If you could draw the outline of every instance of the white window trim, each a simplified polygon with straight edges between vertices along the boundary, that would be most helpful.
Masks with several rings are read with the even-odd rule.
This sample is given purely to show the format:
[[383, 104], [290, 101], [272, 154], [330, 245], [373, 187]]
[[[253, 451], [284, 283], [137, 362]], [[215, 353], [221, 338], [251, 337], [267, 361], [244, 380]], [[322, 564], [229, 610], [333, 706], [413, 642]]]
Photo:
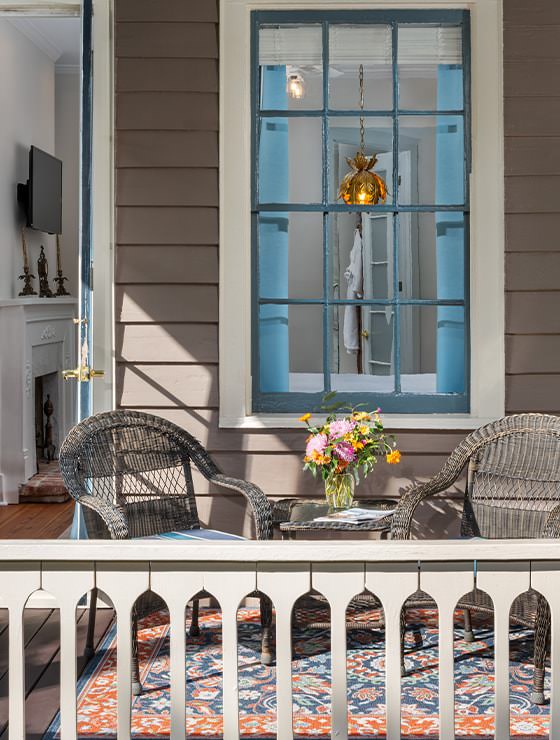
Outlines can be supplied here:
[[[92, 145], [94, 154], [92, 164], [92, 242], [94, 246], [94, 288], [92, 296], [92, 325], [93, 345], [92, 360], [96, 369], [103, 369], [105, 373], [104, 379], [96, 379], [93, 385], [93, 413], [115, 408], [114, 367], [114, 152], [113, 144], [114, 140], [114, 61], [114, 0], [93, 0], [92, 38], [93, 50], [93, 112]], [[0, 0], [0, 16], [57, 16], [80, 15], [82, 3], [71, 0]]]
[[467, 414], [384, 414], [386, 428], [471, 429], [505, 415], [504, 205], [502, 0], [472, 0], [465, 2], [450, 0], [394, 0], [380, 3], [362, 0], [222, 0], [220, 18], [220, 312], [219, 316], [220, 366], [219, 370], [220, 398], [219, 425], [231, 428], [273, 428], [298, 426], [297, 414], [251, 414], [251, 223], [250, 219], [251, 185], [250, 13], [254, 10], [417, 9], [469, 9], [471, 13], [471, 57], [472, 133], [470, 313], [471, 355], [471, 412]]

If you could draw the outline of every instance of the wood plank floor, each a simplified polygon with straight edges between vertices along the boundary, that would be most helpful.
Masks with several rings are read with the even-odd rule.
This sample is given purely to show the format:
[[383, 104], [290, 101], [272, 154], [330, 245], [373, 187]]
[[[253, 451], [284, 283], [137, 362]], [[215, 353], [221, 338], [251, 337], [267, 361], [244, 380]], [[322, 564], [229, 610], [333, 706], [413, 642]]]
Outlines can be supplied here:
[[71, 525], [74, 507], [74, 502], [70, 501], [60, 504], [49, 503], [45, 504], [26, 503], [0, 506], [0, 539], [57, 539]]

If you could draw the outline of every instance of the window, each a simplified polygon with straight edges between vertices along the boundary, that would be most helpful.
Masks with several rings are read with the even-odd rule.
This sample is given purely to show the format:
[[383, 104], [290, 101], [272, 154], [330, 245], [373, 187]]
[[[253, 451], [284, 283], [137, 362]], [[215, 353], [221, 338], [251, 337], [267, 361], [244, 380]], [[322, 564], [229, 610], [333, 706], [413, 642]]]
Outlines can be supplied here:
[[[342, 401], [380, 405], [385, 412], [468, 412], [468, 177], [470, 169], [470, 134], [468, 80], [469, 18], [467, 11], [273, 12], [253, 12], [253, 147], [252, 214], [254, 279], [253, 284], [253, 405], [255, 412], [295, 411], [317, 408], [325, 392], [335, 390]], [[346, 205], [338, 196], [339, 184], [349, 169], [347, 162], [359, 148], [362, 120], [366, 156], [377, 155], [375, 170], [386, 181], [387, 201], [376, 205]], [[359, 66], [363, 69], [364, 111], [360, 110]]]
[[[294, 426], [302, 409], [317, 406], [326, 388], [333, 388], [352, 402], [380, 404], [388, 427], [468, 430], [504, 414], [505, 387], [504, 332], [504, 272], [502, 21], [500, 0], [470, 0], [468, 14], [460, 1], [418, 0], [410, 11], [405, 0], [389, 0], [382, 9], [364, 0], [352, 11], [333, 10], [332, 0], [224, 0], [220, 5], [220, 414], [220, 426], [248, 428]], [[385, 178], [389, 192], [386, 203], [367, 207], [346, 206], [337, 196], [336, 187], [348, 170], [345, 157], [355, 155], [360, 140], [358, 67], [364, 65], [364, 133], [366, 152], [379, 155], [374, 170]], [[352, 295], [346, 277], [357, 226], [362, 228], [362, 282]], [[298, 87], [303, 79], [304, 97], [288, 97], [285, 84], [294, 74]]]

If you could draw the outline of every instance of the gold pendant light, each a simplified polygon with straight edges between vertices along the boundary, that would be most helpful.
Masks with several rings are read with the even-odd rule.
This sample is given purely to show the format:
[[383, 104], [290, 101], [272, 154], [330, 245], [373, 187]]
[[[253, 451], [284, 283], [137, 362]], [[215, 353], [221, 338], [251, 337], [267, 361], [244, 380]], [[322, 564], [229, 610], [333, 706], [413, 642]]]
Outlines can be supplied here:
[[365, 142], [365, 130], [363, 113], [364, 105], [364, 78], [363, 65], [359, 65], [360, 109], [362, 113], [360, 117], [360, 150], [353, 159], [347, 158], [347, 162], [352, 170], [345, 176], [340, 185], [338, 197], [343, 199], [347, 205], [363, 205], [376, 204], [380, 201], [385, 204], [387, 194], [386, 185], [380, 176], [371, 171], [377, 161], [376, 154], [369, 157], [364, 154]]

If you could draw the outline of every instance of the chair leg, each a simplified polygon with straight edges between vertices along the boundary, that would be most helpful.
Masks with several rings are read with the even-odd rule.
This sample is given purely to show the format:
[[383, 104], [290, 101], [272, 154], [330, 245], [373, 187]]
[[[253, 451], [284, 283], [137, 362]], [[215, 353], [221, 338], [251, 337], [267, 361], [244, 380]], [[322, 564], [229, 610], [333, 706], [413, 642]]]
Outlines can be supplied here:
[[94, 639], [96, 615], [96, 608], [98, 593], [98, 589], [94, 587], [91, 591], [89, 612], [88, 617], [88, 624], [85, 648], [84, 653], [85, 658], [88, 660], [94, 655]]
[[403, 607], [400, 614], [400, 641], [401, 663], [401, 677], [406, 676], [406, 667], [404, 657], [404, 647], [406, 627], [406, 615], [405, 608]]
[[142, 688], [139, 672], [138, 647], [138, 620], [136, 608], [134, 606], [132, 616], [132, 696], [138, 696], [142, 694]]
[[188, 633], [189, 637], [197, 637], [200, 635], [199, 618], [199, 599], [195, 598], [193, 601], [192, 607], [191, 622]]
[[274, 657], [272, 650], [272, 603], [269, 598], [264, 595], [260, 597], [260, 608], [262, 635], [261, 642], [261, 664], [267, 666], [272, 665]]
[[541, 705], [545, 703], [544, 690], [545, 662], [550, 635], [551, 621], [550, 610], [547, 602], [543, 597], [538, 596], [535, 624], [534, 657], [534, 665], [533, 688], [530, 698], [534, 704]]
[[464, 621], [464, 642], [471, 643], [475, 641], [474, 633], [472, 628], [471, 613], [469, 609], [463, 609]]

